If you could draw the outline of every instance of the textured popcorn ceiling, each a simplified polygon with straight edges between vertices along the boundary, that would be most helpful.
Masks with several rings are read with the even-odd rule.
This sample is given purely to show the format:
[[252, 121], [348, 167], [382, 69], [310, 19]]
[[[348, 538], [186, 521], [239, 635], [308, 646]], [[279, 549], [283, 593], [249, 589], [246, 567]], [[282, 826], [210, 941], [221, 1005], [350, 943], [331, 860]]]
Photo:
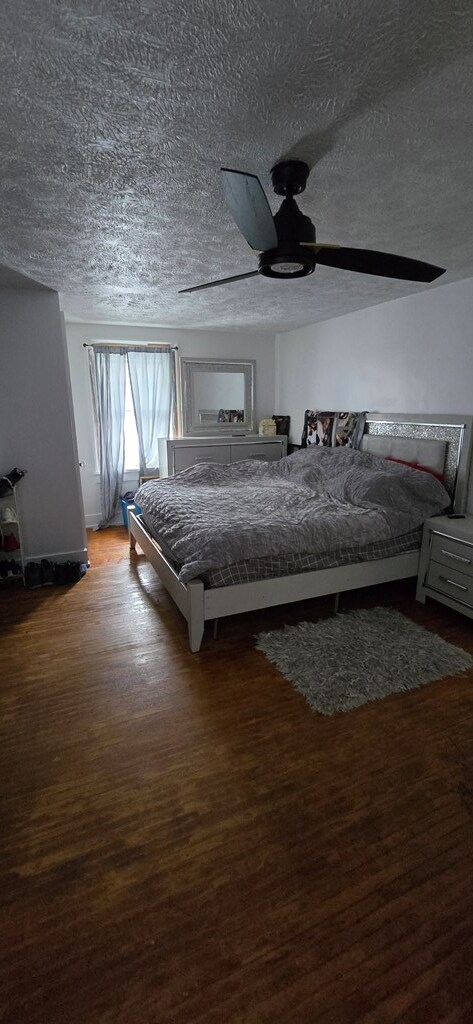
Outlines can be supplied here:
[[65, 314], [75, 318], [188, 326], [286, 328], [313, 322], [415, 292], [426, 287], [320, 268], [307, 280], [274, 282], [259, 277], [201, 293], [179, 297], [180, 288], [252, 269], [257, 261], [225, 209], [219, 178], [220, 164], [258, 173], [276, 210], [278, 201], [270, 189], [269, 169], [277, 159], [291, 154], [308, 161], [313, 169], [300, 207], [314, 219], [320, 240], [385, 249], [447, 266], [448, 271], [439, 284], [473, 275], [473, 5], [471, 0], [316, 0], [68, 0], [3, 0], [0, 16], [0, 261], [60, 291]]

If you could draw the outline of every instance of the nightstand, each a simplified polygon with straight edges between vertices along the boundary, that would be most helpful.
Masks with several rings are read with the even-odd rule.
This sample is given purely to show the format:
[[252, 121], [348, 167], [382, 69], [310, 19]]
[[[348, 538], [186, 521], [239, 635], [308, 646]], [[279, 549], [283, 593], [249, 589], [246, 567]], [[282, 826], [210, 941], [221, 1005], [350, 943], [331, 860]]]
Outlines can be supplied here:
[[461, 519], [451, 519], [447, 516], [433, 517], [425, 522], [420, 559], [416, 598], [424, 604], [426, 597], [432, 598], [456, 610], [473, 619], [473, 515], [467, 515]]

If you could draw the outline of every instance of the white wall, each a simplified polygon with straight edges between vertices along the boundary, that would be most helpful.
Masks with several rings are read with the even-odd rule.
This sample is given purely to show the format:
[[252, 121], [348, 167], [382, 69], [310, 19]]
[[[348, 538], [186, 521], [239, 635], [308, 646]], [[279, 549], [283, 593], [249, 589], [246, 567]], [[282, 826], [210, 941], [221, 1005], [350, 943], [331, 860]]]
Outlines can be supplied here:
[[303, 413], [306, 408], [318, 408], [420, 413], [473, 414], [473, 278], [373, 307], [276, 336], [276, 391], [278, 411], [291, 415], [291, 441], [300, 443]]
[[1, 362], [0, 441], [0, 473], [8, 472], [14, 465], [28, 471], [17, 487], [17, 500], [21, 518], [25, 559], [84, 560], [86, 540], [72, 412], [69, 371], [63, 325], [57, 292], [23, 288], [0, 288], [0, 348]]
[[[274, 401], [275, 361], [274, 334], [169, 329], [110, 325], [104, 324], [66, 322], [66, 329], [79, 456], [79, 460], [86, 463], [81, 473], [86, 521], [87, 526], [96, 525], [100, 518], [100, 488], [96, 462], [93, 427], [93, 421], [87, 351], [83, 346], [83, 342], [98, 341], [109, 341], [138, 343], [163, 342], [178, 346], [180, 356], [255, 360], [255, 423], [275, 412]], [[134, 489], [137, 484], [137, 475], [127, 473], [123, 489]]]
[[[299, 444], [305, 408], [363, 410], [386, 412], [456, 414], [473, 414], [473, 278], [441, 287], [276, 336], [276, 403], [280, 412], [291, 415], [291, 441]], [[470, 486], [469, 508], [473, 511], [473, 494]]]

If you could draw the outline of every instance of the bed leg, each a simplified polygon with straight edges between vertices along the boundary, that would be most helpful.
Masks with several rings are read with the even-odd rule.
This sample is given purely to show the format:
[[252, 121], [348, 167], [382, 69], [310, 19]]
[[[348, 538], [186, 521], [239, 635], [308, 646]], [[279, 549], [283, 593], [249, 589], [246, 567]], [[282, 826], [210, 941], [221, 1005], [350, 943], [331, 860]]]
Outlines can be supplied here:
[[136, 539], [133, 534], [129, 530], [129, 546], [130, 550], [135, 550], [136, 548]]
[[213, 622], [213, 640], [217, 640], [218, 635], [219, 619], [215, 618]]
[[334, 615], [338, 614], [339, 610], [340, 597], [340, 593], [339, 592], [334, 595]]
[[204, 588], [201, 580], [195, 579], [187, 583], [188, 598], [188, 617], [187, 615], [189, 642], [191, 652], [195, 653], [200, 650], [205, 625], [204, 616]]

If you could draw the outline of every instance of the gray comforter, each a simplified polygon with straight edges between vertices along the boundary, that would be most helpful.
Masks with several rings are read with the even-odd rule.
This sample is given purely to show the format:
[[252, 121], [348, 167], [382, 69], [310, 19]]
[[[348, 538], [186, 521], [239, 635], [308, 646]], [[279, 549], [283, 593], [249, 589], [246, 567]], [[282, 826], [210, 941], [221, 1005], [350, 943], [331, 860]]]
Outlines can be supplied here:
[[311, 552], [322, 554], [340, 547], [369, 543], [406, 533], [420, 526], [427, 517], [439, 513], [449, 506], [450, 499], [443, 485], [432, 475], [359, 451], [342, 447], [329, 449], [312, 446], [272, 463], [245, 461], [229, 465], [199, 464], [172, 477], [145, 483], [137, 492], [135, 500], [145, 513], [166, 554], [180, 566], [180, 579], [185, 582], [209, 570], [248, 559]]

